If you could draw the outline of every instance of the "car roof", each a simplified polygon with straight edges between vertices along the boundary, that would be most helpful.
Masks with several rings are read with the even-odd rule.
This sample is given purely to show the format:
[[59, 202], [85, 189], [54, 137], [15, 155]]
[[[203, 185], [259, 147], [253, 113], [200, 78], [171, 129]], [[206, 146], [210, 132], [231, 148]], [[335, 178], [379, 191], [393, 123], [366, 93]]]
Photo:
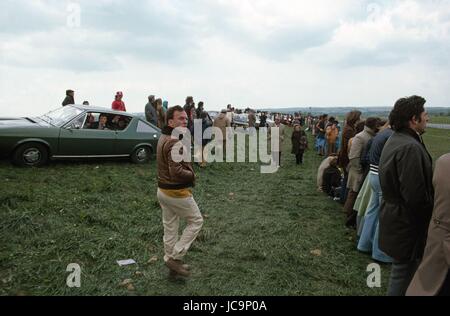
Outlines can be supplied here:
[[69, 105], [77, 108], [81, 110], [97, 112], [100, 112], [108, 114], [124, 115], [134, 117], [138, 117], [137, 115], [127, 112], [111, 110], [111, 109], [103, 107], [100, 107], [88, 105]]

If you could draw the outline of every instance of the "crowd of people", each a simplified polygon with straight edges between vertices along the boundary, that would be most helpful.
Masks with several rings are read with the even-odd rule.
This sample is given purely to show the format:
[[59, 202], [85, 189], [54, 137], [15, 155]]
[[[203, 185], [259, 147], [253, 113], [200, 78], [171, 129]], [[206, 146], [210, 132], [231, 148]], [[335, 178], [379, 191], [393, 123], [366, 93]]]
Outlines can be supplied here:
[[[172, 161], [171, 150], [178, 140], [170, 137], [172, 130], [178, 127], [187, 127], [194, 136], [194, 119], [202, 119], [202, 132], [211, 126], [218, 127], [226, 136], [226, 128], [232, 126], [233, 116], [243, 112], [248, 114], [248, 127], [269, 127], [268, 118], [274, 117], [274, 126], [279, 127], [280, 149], [275, 154], [280, 165], [286, 125], [293, 127], [291, 142], [296, 164], [302, 164], [304, 152], [308, 147], [307, 130], [315, 137], [314, 147], [318, 155], [325, 157], [317, 170], [317, 185], [319, 190], [342, 205], [346, 215], [345, 226], [356, 230], [358, 238], [356, 247], [359, 251], [370, 254], [375, 261], [392, 265], [387, 295], [450, 295], [450, 278], [449, 269], [450, 245], [448, 241], [450, 228], [450, 153], [437, 160], [433, 179], [432, 160], [422, 139], [429, 118], [424, 107], [426, 101], [423, 97], [415, 96], [398, 99], [386, 121], [376, 116], [361, 120], [362, 113], [356, 110], [348, 113], [342, 129], [338, 120], [325, 114], [317, 117], [311, 115], [258, 112], [248, 108], [243, 111], [236, 109], [229, 105], [213, 119], [204, 108], [204, 103], [200, 101], [196, 107], [192, 96], [188, 96], [184, 106], [168, 107], [168, 102], [151, 95], [145, 107], [145, 116], [148, 121], [162, 129], [157, 151], [158, 171], [158, 199], [163, 211], [165, 262], [172, 275], [189, 276], [189, 267], [182, 260], [201, 229], [203, 218], [190, 190], [195, 184], [195, 172], [190, 163]], [[112, 106], [113, 110], [126, 111], [122, 92], [117, 92]], [[63, 105], [74, 104], [74, 91], [68, 90]], [[178, 232], [180, 217], [187, 220], [187, 226], [180, 238]], [[201, 149], [209, 141], [201, 138]], [[206, 165], [205, 158], [201, 157], [200, 167]], [[221, 147], [225, 150], [227, 140], [225, 136]]]
[[[359, 251], [370, 254], [376, 262], [391, 264], [391, 272], [387, 295], [395, 296], [410, 295], [450, 295], [450, 277], [448, 259], [450, 248], [448, 242], [450, 223], [450, 185], [448, 176], [450, 168], [450, 154], [445, 155], [437, 161], [433, 179], [432, 160], [422, 139], [429, 118], [424, 107], [425, 99], [417, 95], [397, 100], [387, 121], [372, 116], [361, 121], [361, 111], [353, 111], [347, 114], [340, 147], [337, 154], [330, 149], [318, 169], [317, 178], [318, 189], [343, 204], [346, 215], [346, 227], [356, 229], [358, 239], [356, 247]], [[316, 144], [319, 155], [323, 155], [325, 146], [331, 147], [327, 130], [333, 123], [323, 115], [317, 124]], [[447, 170], [447, 177], [442, 174], [443, 170]]]

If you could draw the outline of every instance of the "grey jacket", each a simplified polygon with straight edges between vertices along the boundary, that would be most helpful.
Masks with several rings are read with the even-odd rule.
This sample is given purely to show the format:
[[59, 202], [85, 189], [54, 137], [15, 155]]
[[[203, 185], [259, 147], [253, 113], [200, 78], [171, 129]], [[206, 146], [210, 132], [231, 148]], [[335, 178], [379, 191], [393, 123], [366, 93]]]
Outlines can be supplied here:
[[155, 109], [151, 103], [147, 103], [147, 104], [145, 107], [145, 114], [146, 120], [156, 126], [157, 124], [157, 113]]

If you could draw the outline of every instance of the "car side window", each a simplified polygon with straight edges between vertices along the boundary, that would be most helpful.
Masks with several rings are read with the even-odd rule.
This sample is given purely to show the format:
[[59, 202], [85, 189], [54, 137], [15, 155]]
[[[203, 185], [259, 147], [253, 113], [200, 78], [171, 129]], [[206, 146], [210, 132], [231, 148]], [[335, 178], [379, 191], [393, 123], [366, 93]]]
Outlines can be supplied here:
[[85, 115], [83, 115], [75, 119], [70, 123], [69, 127], [72, 129], [81, 129], [83, 125], [83, 123], [85, 119]]
[[137, 129], [136, 132], [141, 133], [157, 133], [157, 132], [154, 128], [140, 120], [139, 121], [137, 125]]
[[114, 130], [121, 131], [125, 130], [128, 126], [132, 119], [131, 117], [120, 115], [110, 115], [109, 120], [108, 119], [110, 129]]
[[89, 112], [86, 116], [83, 127], [83, 129], [97, 129], [100, 113], [96, 113]]

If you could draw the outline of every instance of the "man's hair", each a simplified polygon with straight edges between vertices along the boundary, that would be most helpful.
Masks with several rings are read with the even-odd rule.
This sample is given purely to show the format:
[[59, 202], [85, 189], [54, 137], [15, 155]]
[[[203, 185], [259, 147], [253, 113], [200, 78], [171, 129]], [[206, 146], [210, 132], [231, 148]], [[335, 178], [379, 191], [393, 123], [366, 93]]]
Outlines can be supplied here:
[[362, 121], [358, 122], [355, 128], [356, 130], [356, 134], [357, 134], [363, 131], [364, 130], [365, 122], [366, 121]]
[[167, 110], [166, 117], [166, 122], [168, 125], [169, 120], [174, 118], [174, 113], [177, 112], [184, 112], [184, 108], [178, 105], [177, 105], [172, 107], [171, 107]]
[[414, 95], [409, 97], [399, 99], [395, 104], [394, 107], [389, 116], [389, 121], [391, 126], [394, 131], [399, 131], [409, 127], [409, 123], [415, 116], [421, 122], [420, 114], [425, 111], [424, 106], [426, 100], [422, 97]]
[[338, 159], [336, 158], [334, 158], [330, 160], [330, 167], [336, 167], [337, 165], [337, 163]]
[[361, 116], [361, 111], [355, 110], [356, 111], [352, 111], [347, 114], [346, 119], [347, 124], [353, 126], [358, 122]]
[[365, 126], [366, 126], [371, 129], [375, 131], [376, 131], [379, 126], [380, 122], [380, 119], [377, 117], [368, 117], [365, 122]]

